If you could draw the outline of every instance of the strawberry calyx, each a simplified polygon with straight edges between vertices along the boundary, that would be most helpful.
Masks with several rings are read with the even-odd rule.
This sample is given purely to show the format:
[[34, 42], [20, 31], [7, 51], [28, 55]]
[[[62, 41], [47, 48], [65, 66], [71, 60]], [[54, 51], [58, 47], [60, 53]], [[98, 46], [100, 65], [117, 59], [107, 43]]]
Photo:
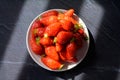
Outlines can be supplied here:
[[64, 64], [62, 64], [59, 68], [58, 70], [61, 70], [64, 66]]
[[48, 38], [48, 34], [44, 34], [44, 38]]

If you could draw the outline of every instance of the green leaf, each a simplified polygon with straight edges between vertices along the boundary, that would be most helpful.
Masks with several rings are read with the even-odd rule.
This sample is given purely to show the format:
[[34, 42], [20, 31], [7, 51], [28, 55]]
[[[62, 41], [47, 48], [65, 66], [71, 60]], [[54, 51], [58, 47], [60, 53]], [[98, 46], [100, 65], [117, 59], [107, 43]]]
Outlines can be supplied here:
[[39, 46], [40, 37], [36, 37], [36, 42]]
[[83, 28], [83, 26], [79, 23], [75, 24], [74, 23], [74, 28], [75, 28], [74, 32], [75, 32], [81, 28]]
[[64, 64], [62, 64], [58, 70], [61, 70], [64, 66]]
[[70, 41], [70, 42], [74, 42], [75, 40], [74, 36]]
[[48, 35], [46, 34], [44, 34], [44, 38], [48, 38]]
[[41, 16], [40, 16], [36, 19], [39, 20], [43, 17]]
[[58, 11], [59, 14], [64, 13], [62, 11]]
[[55, 36], [53, 42], [54, 43], [58, 42], [57, 41], [57, 38]]
[[33, 34], [36, 34], [37, 33], [37, 29], [34, 29], [33, 32]]
[[84, 36], [84, 40], [88, 40], [88, 37], [85, 33]]

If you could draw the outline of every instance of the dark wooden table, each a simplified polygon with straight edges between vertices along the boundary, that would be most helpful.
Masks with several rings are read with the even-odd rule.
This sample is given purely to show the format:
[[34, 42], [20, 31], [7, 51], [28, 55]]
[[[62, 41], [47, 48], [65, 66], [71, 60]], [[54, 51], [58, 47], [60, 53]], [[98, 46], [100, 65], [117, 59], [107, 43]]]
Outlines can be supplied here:
[[[120, 80], [120, 1], [118, 0], [11, 0], [13, 1], [7, 0], [0, 0], [0, 80]], [[25, 37], [26, 39], [26, 32], [29, 25], [32, 20], [40, 13], [44, 11], [49, 9], [53, 9], [54, 8], [58, 8], [67, 9], [74, 8], [77, 15], [82, 18], [86, 25], [89, 30], [90, 36], [90, 47], [86, 57], [78, 66], [73, 69], [69, 71], [56, 73], [57, 72], [51, 72], [44, 69], [39, 66], [33, 61], [28, 53], [26, 46]]]

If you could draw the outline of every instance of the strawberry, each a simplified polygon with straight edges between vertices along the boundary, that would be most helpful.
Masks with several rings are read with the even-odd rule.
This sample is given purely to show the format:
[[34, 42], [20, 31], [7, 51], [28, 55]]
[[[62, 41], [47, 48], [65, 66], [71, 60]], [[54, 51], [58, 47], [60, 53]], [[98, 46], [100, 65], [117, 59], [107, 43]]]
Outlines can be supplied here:
[[60, 63], [60, 62], [53, 59], [47, 56], [43, 57], [42, 56], [41, 60], [46, 66], [53, 70], [55, 70], [62, 69], [62, 68], [64, 65]]
[[75, 57], [74, 57], [71, 59], [66, 61], [69, 62], [77, 62], [79, 60]]
[[70, 9], [68, 10], [64, 13], [66, 16], [68, 16], [72, 17], [74, 12], [74, 9]]
[[59, 56], [56, 50], [55, 46], [49, 46], [45, 48], [45, 51], [46, 55], [57, 61], [59, 60]]
[[60, 44], [64, 44], [70, 41], [73, 36], [73, 33], [72, 32], [60, 31], [57, 36], [56, 39], [57, 37], [57, 42]]
[[38, 28], [43, 27], [42, 22], [41, 24], [40, 20], [35, 20], [32, 25], [32, 29], [34, 29]]
[[49, 46], [53, 44], [53, 40], [52, 39], [48, 37], [49, 38], [42, 37], [40, 40], [40, 44], [42, 44], [44, 46]]
[[33, 52], [38, 55], [42, 55], [44, 52], [42, 45], [38, 44], [37, 43], [34, 38], [31, 38], [30, 41], [30, 46]]
[[75, 39], [75, 43], [76, 43], [78, 48], [81, 48], [82, 46], [83, 41], [82, 43], [82, 37], [79, 33], [75, 33], [74, 35]]
[[78, 31], [84, 40], [88, 40], [88, 38], [84, 31], [84, 29], [79, 29]]
[[47, 26], [56, 22], [58, 22], [58, 20], [57, 16], [47, 16], [49, 17], [44, 17], [40, 19], [40, 22], [45, 26]]
[[73, 24], [77, 24], [78, 23], [77, 20], [76, 21], [73, 17], [65, 16], [64, 17], [65, 20], [70, 20]]
[[78, 61], [76, 57], [75, 56], [70, 59], [67, 58], [67, 51], [65, 50], [63, 50], [59, 52], [60, 59], [65, 62], [77, 62]]
[[43, 18], [44, 17], [53, 16], [57, 16], [58, 14], [59, 13], [55, 10], [50, 11], [44, 13], [44, 15], [43, 13], [41, 17]]
[[84, 35], [84, 30], [82, 28], [77, 31], [82, 35]]
[[64, 30], [68, 30], [69, 31], [74, 29], [73, 23], [69, 20], [61, 19], [63, 20], [60, 20], [62, 27]]
[[62, 45], [58, 43], [56, 43], [56, 51], [59, 52], [63, 49], [63, 45]]
[[38, 28], [34, 29], [33, 33], [34, 31], [34, 35], [38, 36], [43, 37], [44, 35], [45, 28], [43, 27]]
[[58, 20], [64, 19], [65, 15], [63, 13], [59, 13], [58, 16]]
[[77, 48], [77, 44], [76, 46], [75, 42], [73, 42], [69, 43], [66, 47], [66, 52], [67, 50], [66, 57], [69, 61], [70, 60], [74, 57], [75, 57], [75, 55]]
[[58, 22], [54, 23], [53, 23], [46, 28], [45, 33], [46, 34], [49, 36], [56, 36], [59, 31], [61, 31], [62, 27], [61, 29], [61, 24]]
[[67, 61], [66, 54], [66, 50], [63, 50], [59, 52], [60, 59], [63, 61]]

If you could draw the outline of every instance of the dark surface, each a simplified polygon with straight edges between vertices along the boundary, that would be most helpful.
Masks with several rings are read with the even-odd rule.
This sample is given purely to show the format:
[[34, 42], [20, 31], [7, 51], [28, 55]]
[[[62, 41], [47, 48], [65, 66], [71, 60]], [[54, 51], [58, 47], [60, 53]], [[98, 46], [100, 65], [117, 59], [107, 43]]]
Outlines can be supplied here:
[[[120, 80], [120, 27], [120, 1], [118, 0], [11, 0], [13, 1], [7, 0], [0, 0], [0, 80]], [[27, 51], [25, 39], [27, 29], [31, 21], [40, 13], [44, 11], [53, 8], [61, 8], [65, 9], [74, 8], [77, 15], [82, 18], [86, 25], [89, 30], [91, 40], [90, 47], [90, 48], [86, 57], [86, 58], [82, 61], [83, 62], [73, 69], [69, 71], [57, 73], [48, 71], [40, 67], [32, 60]]]

